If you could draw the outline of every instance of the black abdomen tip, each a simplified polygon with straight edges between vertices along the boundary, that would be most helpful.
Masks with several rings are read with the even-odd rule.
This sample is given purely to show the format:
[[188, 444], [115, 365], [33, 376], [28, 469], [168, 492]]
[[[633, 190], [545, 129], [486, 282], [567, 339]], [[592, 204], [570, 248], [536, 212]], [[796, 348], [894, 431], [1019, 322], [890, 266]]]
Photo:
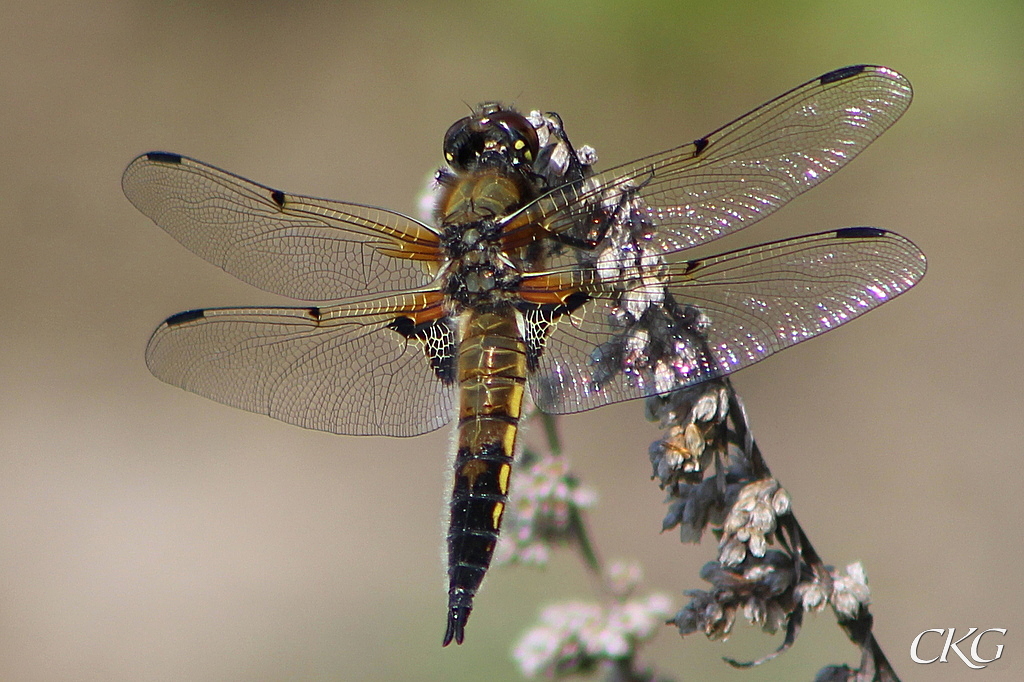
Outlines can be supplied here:
[[465, 624], [471, 610], [471, 606], [459, 605], [451, 605], [449, 613], [446, 632], [443, 641], [442, 646], [447, 646], [454, 640], [456, 644], [461, 645], [464, 640], [464, 634]]

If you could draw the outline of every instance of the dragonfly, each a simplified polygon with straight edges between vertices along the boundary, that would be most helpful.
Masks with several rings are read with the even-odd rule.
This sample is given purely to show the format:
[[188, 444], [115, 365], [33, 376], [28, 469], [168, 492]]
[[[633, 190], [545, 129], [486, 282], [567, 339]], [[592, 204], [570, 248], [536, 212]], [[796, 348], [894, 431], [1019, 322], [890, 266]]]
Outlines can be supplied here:
[[632, 399], [659, 395], [723, 376], [845, 323], [912, 288], [925, 275], [926, 257], [910, 240], [874, 226], [841, 228], [694, 259], [681, 253], [756, 223], [840, 169], [895, 122], [910, 104], [913, 89], [903, 75], [882, 66], [858, 65], [831, 71], [781, 95], [717, 130], [686, 144], [599, 172], [593, 148], [572, 146], [558, 116], [485, 102], [449, 127], [443, 141], [445, 165], [435, 175], [433, 218], [423, 220], [383, 208], [287, 193], [172, 152], [149, 152], [132, 160], [123, 175], [122, 188], [133, 205], [195, 254], [259, 289], [302, 301], [303, 306], [195, 309], [172, 315], [157, 328], [146, 347], [146, 364], [157, 378], [207, 398], [307, 428], [348, 435], [413, 437], [455, 422], [454, 477], [447, 534], [449, 591], [444, 645], [463, 642], [465, 625], [495, 548], [508, 498], [520, 421], [530, 403], [550, 414], [567, 414]]

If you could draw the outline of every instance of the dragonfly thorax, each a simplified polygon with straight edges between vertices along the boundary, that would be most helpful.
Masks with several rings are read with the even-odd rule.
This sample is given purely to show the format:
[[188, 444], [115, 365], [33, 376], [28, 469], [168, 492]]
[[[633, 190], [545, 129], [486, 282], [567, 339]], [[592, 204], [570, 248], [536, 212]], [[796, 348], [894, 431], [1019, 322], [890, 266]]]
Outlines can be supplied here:
[[502, 251], [500, 242], [501, 230], [490, 220], [484, 220], [464, 225], [453, 225], [446, 228], [444, 243], [446, 253], [450, 259], [445, 270], [443, 291], [456, 311], [471, 307], [488, 306], [511, 297], [521, 279], [521, 273]]
[[443, 290], [452, 313], [475, 307], [491, 308], [504, 306], [515, 297], [515, 290], [521, 279], [518, 254], [505, 253], [502, 241], [504, 236], [501, 219], [538, 197], [542, 182], [531, 168], [538, 151], [536, 131], [527, 119], [518, 113], [493, 104], [484, 104], [474, 115], [460, 120], [451, 127], [445, 139], [445, 156], [451, 168], [440, 173], [438, 177], [443, 189], [434, 212], [441, 229], [440, 248], [446, 262]]

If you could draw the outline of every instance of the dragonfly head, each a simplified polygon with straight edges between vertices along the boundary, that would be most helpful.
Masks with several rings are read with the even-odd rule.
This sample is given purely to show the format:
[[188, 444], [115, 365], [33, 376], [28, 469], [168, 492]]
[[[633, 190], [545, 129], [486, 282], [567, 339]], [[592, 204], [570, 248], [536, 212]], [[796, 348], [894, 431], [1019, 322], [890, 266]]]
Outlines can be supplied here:
[[470, 171], [489, 166], [510, 166], [514, 169], [529, 170], [537, 157], [539, 150], [538, 136], [532, 124], [522, 115], [497, 103], [483, 103], [472, 115], [456, 121], [446, 133], [443, 147], [446, 161], [457, 171]]

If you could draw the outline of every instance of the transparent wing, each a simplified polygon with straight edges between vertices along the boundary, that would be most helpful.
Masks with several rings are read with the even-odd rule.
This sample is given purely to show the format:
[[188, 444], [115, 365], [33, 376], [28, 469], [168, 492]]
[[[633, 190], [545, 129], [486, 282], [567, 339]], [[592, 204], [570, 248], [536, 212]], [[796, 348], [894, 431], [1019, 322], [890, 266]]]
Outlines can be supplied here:
[[647, 219], [657, 225], [651, 247], [666, 253], [686, 249], [719, 238], [758, 221], [837, 171], [892, 125], [909, 106], [913, 94], [910, 84], [901, 74], [881, 66], [859, 66], [841, 68], [797, 87], [697, 141], [610, 169], [580, 184], [557, 189], [508, 219], [511, 227], [536, 223], [557, 234], [588, 224], [598, 206], [612, 213], [623, 197], [637, 194], [644, 200]]
[[[438, 428], [452, 419], [453, 391], [451, 384], [440, 381], [425, 353], [426, 342], [408, 338], [388, 327], [396, 317], [379, 305], [353, 305], [318, 308], [249, 308], [196, 310], [172, 316], [155, 331], [146, 350], [146, 361], [153, 374], [164, 381], [219, 402], [307, 428], [349, 435], [415, 436]], [[453, 353], [455, 338], [453, 326], [433, 324], [432, 350], [436, 355], [441, 348]]]
[[121, 182], [128, 200], [190, 250], [238, 278], [265, 290], [302, 300], [325, 301], [369, 294], [388, 294], [419, 287], [432, 279], [424, 262], [435, 258], [438, 239], [432, 228], [409, 217], [379, 208], [283, 193], [187, 157], [163, 152], [143, 154], [128, 165]]
[[616, 271], [562, 272], [564, 282], [593, 298], [554, 323], [530, 385], [537, 404], [548, 413], [572, 413], [614, 402], [663, 393], [741, 369], [787, 347], [826, 332], [903, 293], [923, 277], [927, 265], [923, 253], [909, 240], [890, 232], [873, 228], [850, 228], [765, 244], [700, 260], [671, 264], [643, 281], [616, 282]]

